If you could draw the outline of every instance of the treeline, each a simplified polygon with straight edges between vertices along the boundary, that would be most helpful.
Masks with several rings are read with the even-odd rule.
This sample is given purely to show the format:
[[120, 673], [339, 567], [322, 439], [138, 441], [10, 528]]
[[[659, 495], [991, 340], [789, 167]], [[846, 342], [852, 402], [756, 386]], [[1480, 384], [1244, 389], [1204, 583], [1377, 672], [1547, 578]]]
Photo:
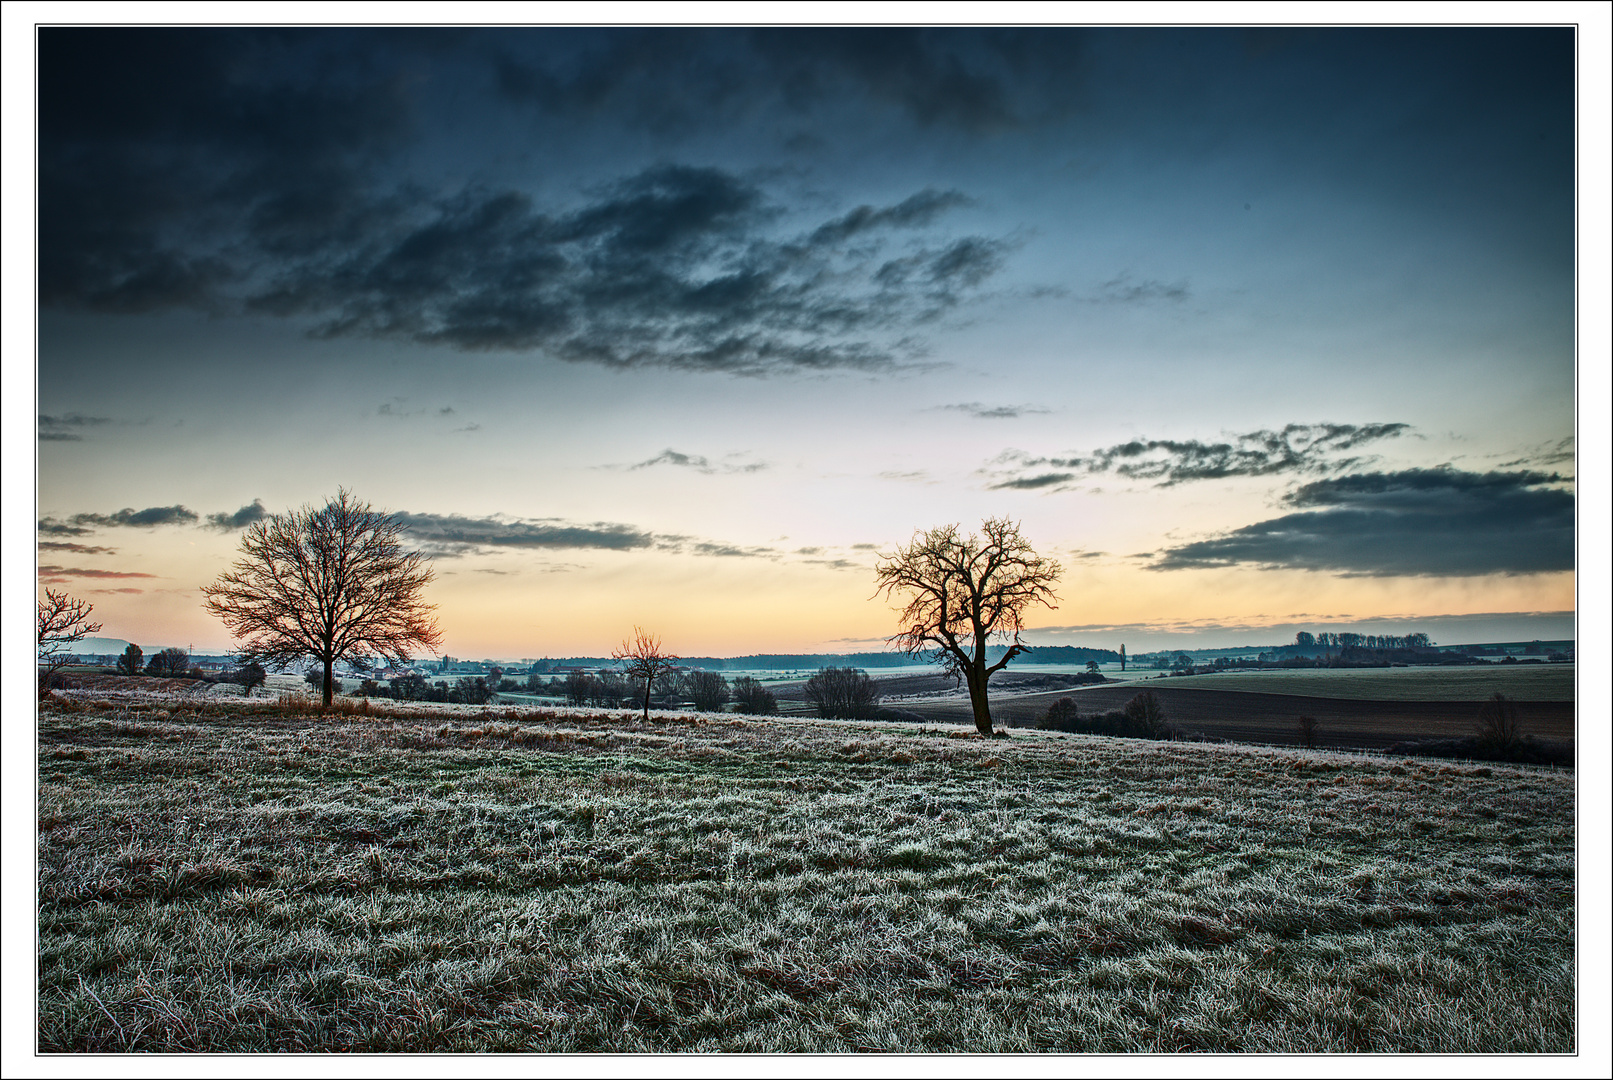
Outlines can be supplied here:
[[[757, 670], [766, 671], [821, 670], [829, 668], [887, 668], [920, 665], [934, 662], [928, 653], [912, 656], [898, 652], [883, 651], [840, 654], [754, 654], [736, 657], [679, 657], [679, 663], [685, 667], [716, 671]], [[1021, 653], [1022, 663], [1049, 664], [1119, 663], [1119, 651], [1067, 646], [1038, 646]], [[599, 668], [612, 666], [614, 661], [607, 658], [588, 658], [547, 659], [533, 664], [531, 670], [545, 673], [572, 668]], [[992, 645], [987, 650], [988, 662], [1000, 660], [1006, 648], [1001, 645]]]
[[[498, 693], [525, 693], [559, 698], [574, 706], [614, 708], [646, 701], [643, 681], [630, 679], [609, 667], [595, 672], [576, 670], [546, 679], [538, 673], [528, 674], [524, 681], [503, 677], [502, 671], [496, 667], [488, 676], [464, 676], [452, 681], [430, 681], [418, 674], [394, 677], [384, 686], [374, 680], [364, 680], [355, 694], [401, 700], [480, 705], [490, 703]], [[768, 715], [778, 713], [776, 697], [756, 679], [746, 676], [731, 682], [716, 672], [696, 670], [668, 673], [655, 680], [649, 688], [650, 706], [667, 709], [687, 708], [708, 712], [720, 711], [732, 700], [740, 713]]]
[[1404, 636], [1384, 635], [1367, 635], [1345, 632], [1336, 633], [1322, 632], [1314, 635], [1304, 630], [1296, 634], [1295, 647], [1301, 649], [1318, 647], [1336, 649], [1409, 650], [1429, 649], [1434, 645], [1426, 633], [1416, 633]]

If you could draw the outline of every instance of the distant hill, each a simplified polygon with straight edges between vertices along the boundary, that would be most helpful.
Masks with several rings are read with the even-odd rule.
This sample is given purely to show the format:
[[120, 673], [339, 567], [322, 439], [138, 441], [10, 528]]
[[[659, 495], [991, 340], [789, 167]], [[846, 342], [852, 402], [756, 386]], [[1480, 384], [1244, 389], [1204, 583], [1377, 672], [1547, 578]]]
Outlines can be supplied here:
[[[100, 637], [89, 637], [72, 645], [69, 650], [77, 654], [112, 654], [121, 655], [126, 649], [130, 642], [120, 639]], [[144, 651], [151, 651], [142, 645]]]

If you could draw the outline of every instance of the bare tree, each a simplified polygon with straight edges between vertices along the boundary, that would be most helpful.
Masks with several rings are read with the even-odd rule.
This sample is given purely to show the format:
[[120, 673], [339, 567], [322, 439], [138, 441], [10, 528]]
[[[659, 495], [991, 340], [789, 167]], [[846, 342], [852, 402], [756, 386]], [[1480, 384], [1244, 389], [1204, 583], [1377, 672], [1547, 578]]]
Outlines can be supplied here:
[[631, 643], [624, 641], [620, 649], [611, 653], [614, 659], [625, 662], [623, 669], [628, 678], [641, 682], [644, 688], [644, 719], [648, 721], [651, 692], [658, 677], [673, 670], [679, 657], [664, 651], [658, 636], [650, 635], [635, 625], [635, 637]]
[[64, 592], [59, 593], [47, 587], [45, 600], [37, 602], [39, 688], [41, 695], [48, 691], [61, 668], [74, 660], [73, 654], [67, 651], [70, 646], [102, 630], [102, 623], [90, 623], [87, 618], [93, 610], [93, 604], [70, 596]]
[[[959, 526], [949, 525], [916, 535], [910, 545], [882, 557], [876, 568], [876, 595], [911, 597], [900, 617], [903, 630], [888, 641], [911, 656], [933, 650], [936, 662], [967, 685], [977, 729], [983, 736], [993, 733], [986, 689], [990, 676], [1029, 648], [1020, 641], [1025, 609], [1036, 603], [1055, 608], [1053, 586], [1063, 570], [1057, 562], [1037, 556], [1014, 523], [1005, 518], [985, 520], [980, 535], [959, 536]], [[1003, 656], [994, 664], [987, 663], [987, 647], [993, 637], [1008, 644]]]
[[331, 705], [334, 664], [344, 660], [362, 673], [372, 670], [379, 659], [407, 665], [411, 648], [439, 649], [442, 638], [430, 606], [420, 594], [434, 576], [425, 555], [403, 549], [403, 526], [395, 517], [376, 511], [343, 489], [321, 509], [308, 507], [249, 525], [241, 541], [243, 556], [231, 570], [203, 590], [207, 611], [221, 619], [240, 644], [236, 650], [240, 662], [285, 667], [307, 658], [323, 665], [323, 705]]

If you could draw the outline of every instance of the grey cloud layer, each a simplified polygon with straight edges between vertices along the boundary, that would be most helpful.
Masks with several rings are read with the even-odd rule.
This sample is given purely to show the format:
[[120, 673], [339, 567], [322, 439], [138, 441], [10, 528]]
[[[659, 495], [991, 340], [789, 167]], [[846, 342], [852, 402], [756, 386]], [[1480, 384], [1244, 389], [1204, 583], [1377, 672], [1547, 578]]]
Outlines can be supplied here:
[[182, 505], [154, 507], [139, 510], [125, 508], [109, 515], [86, 513], [75, 514], [64, 522], [51, 518], [41, 519], [38, 523], [38, 532], [45, 535], [66, 536], [85, 535], [98, 528], [117, 527], [150, 527], [175, 524], [195, 524], [198, 520], [198, 515]]
[[232, 514], [218, 513], [209, 514], [207, 521], [210, 526], [221, 531], [232, 531], [244, 528], [269, 516], [261, 500], [255, 498], [251, 504], [243, 506]]
[[[886, 370], [920, 352], [910, 333], [978, 293], [1015, 245], [1006, 239], [939, 232], [941, 217], [971, 200], [957, 191], [922, 190], [896, 201], [785, 228], [787, 209], [750, 177], [718, 168], [663, 165], [625, 175], [565, 205], [539, 205], [524, 191], [471, 185], [435, 190], [402, 171], [401, 160], [429, 109], [412, 85], [411, 64], [469, 92], [486, 93], [498, 35], [90, 31], [50, 29], [41, 34], [40, 302], [45, 307], [136, 313], [186, 307], [294, 318], [320, 336], [398, 339], [462, 350], [518, 352], [620, 368], [654, 366], [754, 375], [783, 371]], [[617, 34], [572, 37], [616, 51], [641, 38]], [[499, 77], [504, 93], [518, 96], [517, 62], [506, 56]], [[551, 49], [565, 34], [521, 36]]]
[[[62, 520], [48, 517], [40, 519], [37, 524], [37, 533], [47, 536], [85, 536], [98, 529], [132, 527], [150, 528], [169, 525], [194, 525], [202, 522], [198, 514], [182, 505], [139, 509], [125, 508], [111, 514], [79, 513]], [[269, 516], [261, 500], [255, 498], [252, 503], [244, 506], [232, 513], [209, 513], [204, 525], [221, 531], [235, 531]], [[78, 545], [46, 542], [39, 546], [75, 550]]]
[[406, 512], [395, 515], [421, 547], [432, 554], [454, 556], [492, 548], [545, 549], [583, 549], [628, 550], [651, 547], [655, 542], [654, 535], [627, 525], [610, 523], [575, 524], [555, 519], [527, 520], [494, 517], [486, 518]]
[[1298, 488], [1284, 500], [1296, 511], [1217, 536], [1159, 551], [1151, 568], [1161, 570], [1237, 566], [1329, 571], [1348, 576], [1465, 576], [1563, 571], [1574, 569], [1575, 496], [1557, 486], [1564, 481], [1559, 475], [1534, 472], [1468, 472], [1445, 468], [1351, 475], [1317, 481]]
[[1405, 423], [1358, 424], [1318, 424], [1289, 424], [1279, 431], [1263, 430], [1233, 435], [1228, 441], [1206, 442], [1199, 440], [1133, 440], [1080, 455], [1061, 457], [1036, 457], [1012, 450], [998, 458], [987, 471], [998, 477], [990, 486], [996, 489], [1061, 489], [1091, 477], [1112, 474], [1126, 479], [1150, 481], [1161, 487], [1202, 480], [1335, 470], [1361, 465], [1361, 457], [1338, 457], [1370, 442], [1397, 437], [1410, 430]]

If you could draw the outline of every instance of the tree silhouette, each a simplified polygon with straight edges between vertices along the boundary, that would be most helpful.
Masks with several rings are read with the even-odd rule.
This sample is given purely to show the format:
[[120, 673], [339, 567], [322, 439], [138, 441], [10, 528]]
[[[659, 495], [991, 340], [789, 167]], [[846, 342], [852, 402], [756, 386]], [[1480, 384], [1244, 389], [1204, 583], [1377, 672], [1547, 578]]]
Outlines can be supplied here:
[[679, 657], [664, 651], [658, 636], [650, 635], [635, 625], [635, 639], [630, 643], [624, 640], [620, 649], [612, 653], [613, 658], [625, 662], [624, 671], [629, 678], [642, 681], [644, 688], [644, 719], [648, 722], [651, 691], [658, 677], [673, 670]]
[[[911, 656], [933, 650], [936, 662], [967, 685], [977, 730], [985, 736], [993, 733], [986, 689], [990, 676], [1029, 648], [1020, 641], [1025, 609], [1035, 604], [1055, 608], [1053, 586], [1063, 570], [1057, 562], [1038, 557], [1012, 521], [1005, 518], [985, 520], [980, 534], [960, 538], [958, 525], [947, 525], [916, 535], [909, 545], [881, 558], [876, 570], [876, 595], [911, 597], [900, 617], [904, 629], [888, 641]], [[993, 637], [1009, 643], [1005, 653], [994, 665], [987, 662], [987, 647]]]
[[371, 671], [379, 659], [406, 665], [415, 646], [436, 650], [442, 641], [432, 610], [420, 595], [434, 575], [424, 555], [403, 549], [403, 524], [342, 490], [322, 508], [307, 507], [249, 525], [241, 541], [242, 558], [213, 584], [203, 588], [206, 610], [222, 620], [240, 644], [236, 651], [240, 662], [285, 667], [307, 658], [322, 666], [323, 706], [331, 706], [335, 662], [346, 661], [361, 672]]

